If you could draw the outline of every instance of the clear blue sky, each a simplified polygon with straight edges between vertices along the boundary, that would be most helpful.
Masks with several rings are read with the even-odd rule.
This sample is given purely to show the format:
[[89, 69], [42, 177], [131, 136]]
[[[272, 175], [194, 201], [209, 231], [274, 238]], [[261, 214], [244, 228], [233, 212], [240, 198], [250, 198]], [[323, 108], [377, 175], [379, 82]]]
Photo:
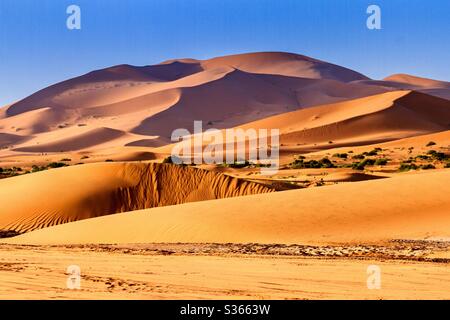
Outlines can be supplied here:
[[[97, 69], [117, 64], [149, 65], [172, 58], [191, 57], [200, 59], [227, 54], [258, 51], [285, 51], [303, 54], [351, 68], [376, 79], [395, 73], [407, 73], [450, 81], [450, 0], [215, 0], [0, 0], [0, 105], [12, 102], [51, 84]], [[80, 5], [82, 12], [82, 30], [71, 31], [66, 28], [66, 7], [71, 4]], [[371, 4], [378, 4], [382, 10], [382, 30], [372, 31], [366, 28], [366, 8]]]

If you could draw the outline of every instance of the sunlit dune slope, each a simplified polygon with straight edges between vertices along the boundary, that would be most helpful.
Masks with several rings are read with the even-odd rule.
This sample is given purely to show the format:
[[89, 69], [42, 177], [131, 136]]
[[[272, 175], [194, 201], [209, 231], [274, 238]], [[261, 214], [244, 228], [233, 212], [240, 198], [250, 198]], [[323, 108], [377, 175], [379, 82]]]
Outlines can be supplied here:
[[254, 183], [244, 181], [221, 174], [194, 168], [163, 164], [129, 163], [97, 163], [56, 169], [0, 180], [0, 199], [2, 199], [2, 208], [0, 214], [0, 231], [12, 230], [24, 232], [68, 222], [122, 212], [154, 207], [172, 205], [188, 202], [271, 192], [270, 188]]
[[329, 141], [352, 140], [357, 143], [366, 143], [372, 141], [401, 139], [405, 137], [447, 130], [450, 126], [450, 101], [413, 91], [394, 91], [353, 100], [295, 111], [257, 121], [241, 126], [243, 128], [276, 128], [280, 129], [282, 143], [311, 143]]
[[315, 188], [192, 203], [119, 214], [76, 222], [37, 231], [6, 240], [10, 243], [37, 244], [125, 243], [164, 243], [169, 242], [200, 243], [266, 243], [307, 244], [376, 242], [394, 239], [423, 239], [446, 238], [450, 237], [450, 199], [448, 195], [450, 191], [450, 169], [430, 173], [408, 174], [393, 178], [358, 182]]

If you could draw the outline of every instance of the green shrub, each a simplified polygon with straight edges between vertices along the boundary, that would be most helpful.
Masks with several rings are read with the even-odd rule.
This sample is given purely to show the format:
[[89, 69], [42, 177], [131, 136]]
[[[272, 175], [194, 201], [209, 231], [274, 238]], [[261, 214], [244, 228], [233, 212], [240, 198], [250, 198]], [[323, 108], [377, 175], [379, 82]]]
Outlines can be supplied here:
[[304, 161], [304, 159], [298, 159], [294, 161], [294, 162], [290, 164], [291, 168], [295, 169], [310, 168], [335, 168], [336, 166], [327, 158], [323, 158], [319, 160], [316, 160]]
[[357, 162], [352, 164], [352, 169], [357, 170], [364, 170], [365, 168], [364, 164], [361, 162]]
[[340, 158], [344, 159], [347, 159], [348, 156], [347, 153], [337, 153], [332, 156], [334, 157]]
[[35, 165], [33, 165], [31, 171], [32, 173], [42, 171], [47, 169], [46, 167], [42, 167]]
[[372, 150], [368, 152], [364, 152], [363, 155], [374, 156], [378, 154], [378, 152], [382, 151], [382, 149], [377, 147], [378, 148], [375, 148]]
[[431, 150], [427, 152], [433, 159], [440, 160], [440, 161], [448, 159], [449, 157], [448, 155], [442, 152], [438, 152], [434, 150]]
[[67, 166], [67, 164], [59, 162], [51, 162], [53, 163], [49, 163], [47, 166], [47, 168], [58, 168]]
[[435, 166], [431, 164], [425, 164], [427, 165], [422, 165], [420, 168], [424, 170], [435, 169]]
[[401, 163], [400, 168], [399, 166], [399, 171], [403, 171], [416, 170], [418, 169], [418, 166], [416, 164], [412, 163], [403, 163], [405, 162]]
[[352, 156], [352, 159], [363, 159], [366, 157], [362, 154], [359, 154]]
[[355, 170], [364, 170], [365, 168], [365, 166], [370, 166], [374, 165], [376, 161], [375, 159], [367, 158], [359, 162], [357, 162], [352, 164], [352, 168]]
[[181, 158], [174, 156], [169, 156], [165, 158], [162, 162], [162, 163], [169, 164], [183, 164], [183, 160]]
[[384, 158], [379, 158], [381, 159], [376, 159], [375, 163], [373, 164], [377, 165], [381, 165], [382, 166], [387, 164], [388, 163], [388, 159]]

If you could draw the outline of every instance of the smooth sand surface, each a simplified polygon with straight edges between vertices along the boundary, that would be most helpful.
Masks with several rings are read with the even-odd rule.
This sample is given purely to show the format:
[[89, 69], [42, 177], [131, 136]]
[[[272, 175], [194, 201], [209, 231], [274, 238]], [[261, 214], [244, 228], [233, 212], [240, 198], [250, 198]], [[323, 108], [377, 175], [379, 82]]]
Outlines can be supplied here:
[[191, 243], [283, 243], [287, 244], [304, 243], [340, 243], [375, 242], [396, 239], [426, 239], [430, 237], [439, 237], [448, 238], [450, 234], [450, 226], [449, 169], [428, 173], [406, 174], [396, 178], [366, 181], [316, 188], [192, 203], [125, 213], [66, 224], [32, 232], [2, 241], [9, 243], [36, 244], [124, 243], [174, 243], [178, 242]]
[[[192, 255], [186, 254], [168, 255], [163, 252], [152, 254], [127, 249], [112, 251], [105, 247], [74, 248], [70, 247], [20, 247], [0, 246], [0, 299], [440, 299], [450, 299], [450, 293], [448, 289], [449, 273], [448, 266], [444, 263], [438, 263], [383, 259], [383, 261], [372, 259], [361, 260], [337, 258], [309, 258], [292, 256], [228, 254], [210, 255]], [[67, 288], [68, 275], [66, 271], [69, 265], [78, 265], [81, 270], [81, 285], [79, 290], [71, 290]], [[368, 275], [367, 271], [368, 265], [377, 265], [381, 272], [381, 289], [368, 289], [367, 284]]]

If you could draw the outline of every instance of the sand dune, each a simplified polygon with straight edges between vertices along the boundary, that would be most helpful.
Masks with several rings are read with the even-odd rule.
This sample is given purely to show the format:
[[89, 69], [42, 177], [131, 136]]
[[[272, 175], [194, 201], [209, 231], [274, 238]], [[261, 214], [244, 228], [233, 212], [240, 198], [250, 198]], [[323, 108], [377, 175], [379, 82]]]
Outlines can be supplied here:
[[430, 79], [415, 76], [406, 74], [397, 74], [384, 78], [385, 81], [389, 81], [408, 84], [411, 85], [418, 87], [433, 88], [445, 88], [449, 89], [450, 88], [450, 84], [449, 82]]
[[[280, 154], [282, 163], [291, 162], [294, 154], [334, 148], [341, 146], [351, 146], [368, 145], [436, 132], [446, 132], [450, 127], [450, 101], [443, 99], [412, 91], [394, 91], [337, 103], [318, 106], [277, 115], [248, 123], [237, 127], [243, 129], [280, 129]], [[154, 152], [168, 154], [173, 147], [173, 144], [156, 148]], [[203, 141], [205, 147], [210, 140], [206, 135]], [[181, 143], [192, 144], [192, 139]]]
[[161, 135], [168, 138], [175, 128], [186, 128], [192, 132], [193, 120], [202, 120], [212, 127], [225, 128], [249, 121], [256, 118], [263, 118], [267, 116], [297, 109], [298, 105], [295, 95], [268, 83], [258, 76], [235, 70], [218, 80], [196, 87], [182, 89], [180, 100], [170, 108], [146, 119], [132, 131], [139, 134], [154, 135]]
[[[382, 81], [372, 80], [357, 72], [329, 63], [301, 55], [278, 52], [260, 52], [219, 57], [207, 60], [181, 59], [170, 60], [156, 65], [139, 67], [128, 65], [121, 65], [99, 70], [53, 85], [1, 109], [0, 116], [0, 128], [9, 138], [3, 137], [3, 145], [19, 155], [25, 152], [53, 152], [87, 148], [96, 149], [95, 141], [98, 141], [98, 153], [109, 154], [119, 149], [103, 150], [110, 147], [118, 148], [128, 154], [127, 148], [158, 147], [166, 143], [173, 129], [182, 128], [192, 130], [193, 120], [203, 120], [207, 126], [221, 129], [238, 126], [284, 113], [319, 105], [336, 103], [404, 89], [417, 90], [446, 98], [450, 97], [450, 90], [447, 82], [402, 75], [391, 76]], [[338, 118], [333, 122], [334, 112], [328, 117], [329, 123], [320, 127], [316, 125], [320, 120], [312, 123], [303, 119], [295, 125], [299, 130], [301, 125], [308, 129], [303, 132], [287, 132], [284, 138], [290, 141], [299, 140], [303, 143], [315, 143], [319, 141], [342, 139], [358, 141], [378, 141], [408, 136], [420, 131], [424, 133], [442, 130], [441, 126], [396, 108], [388, 108], [381, 114], [343, 120]], [[105, 145], [105, 129], [109, 132], [123, 132], [126, 138], [114, 139], [115, 145]], [[391, 136], [393, 123], [403, 116], [411, 120], [405, 122]], [[100, 133], [100, 139], [95, 139], [77, 126], [88, 126], [90, 131]], [[352, 110], [361, 115], [369, 112], [355, 106]], [[69, 137], [62, 129], [74, 127]], [[384, 126], [371, 124], [388, 121], [395, 118]], [[354, 129], [359, 136], [350, 137]], [[360, 127], [366, 127], [366, 133], [359, 131]], [[13, 139], [14, 135], [20, 135], [21, 139]]]
[[5, 133], [1, 133], [0, 131], [0, 148], [2, 148], [11, 145], [27, 140], [27, 137], [22, 136], [18, 135], [11, 134]]
[[249, 123], [240, 127], [245, 128], [279, 128], [282, 135], [280, 139], [282, 143], [318, 143], [330, 141], [336, 142], [352, 140], [356, 143], [385, 140], [392, 140], [422, 134], [447, 130], [450, 124], [450, 101], [416, 92], [406, 91], [395, 91], [353, 100], [295, 111]]
[[275, 74], [289, 76], [316, 79], [321, 78], [338, 80], [345, 82], [357, 80], [368, 79], [366, 76], [348, 69], [305, 56], [295, 54], [279, 52], [262, 52], [260, 53], [255, 53], [241, 54], [215, 58], [202, 62], [205, 67], [223, 65], [227, 65], [237, 69], [253, 73]]
[[280, 192], [269, 194], [184, 204], [173, 207], [156, 208], [91, 219], [31, 232], [5, 241], [9, 243], [38, 244], [126, 243], [230, 243], [283, 243], [288, 244], [299, 243], [306, 244], [376, 242], [394, 239], [426, 239], [432, 237], [448, 238], [450, 234], [450, 199], [447, 195], [450, 191], [450, 170], [436, 172], [404, 175], [400, 177], [343, 184], [318, 188]]
[[415, 76], [406, 74], [395, 74], [397, 75], [392, 75], [381, 80], [357, 80], [350, 83], [357, 84], [367, 86], [372, 86], [378, 89], [384, 88], [386, 90], [413, 90], [431, 95], [445, 99], [450, 100], [450, 84], [449, 82], [430, 79]]
[[96, 163], [57, 169], [6, 179], [0, 180], [0, 197], [3, 201], [0, 219], [0, 231], [13, 230], [20, 232], [24, 232], [63, 223], [121, 212], [153, 207], [172, 205], [188, 202], [214, 199], [259, 193], [272, 192], [270, 188], [254, 183], [247, 182], [221, 174], [193, 168], [161, 164], [127, 163]]
[[77, 136], [73, 136], [69, 138], [66, 138], [59, 140], [36, 146], [25, 147], [14, 149], [18, 151], [31, 152], [57, 152], [79, 150], [98, 145], [118, 138], [126, 134], [118, 130], [107, 128], [97, 128], [81, 134]]

